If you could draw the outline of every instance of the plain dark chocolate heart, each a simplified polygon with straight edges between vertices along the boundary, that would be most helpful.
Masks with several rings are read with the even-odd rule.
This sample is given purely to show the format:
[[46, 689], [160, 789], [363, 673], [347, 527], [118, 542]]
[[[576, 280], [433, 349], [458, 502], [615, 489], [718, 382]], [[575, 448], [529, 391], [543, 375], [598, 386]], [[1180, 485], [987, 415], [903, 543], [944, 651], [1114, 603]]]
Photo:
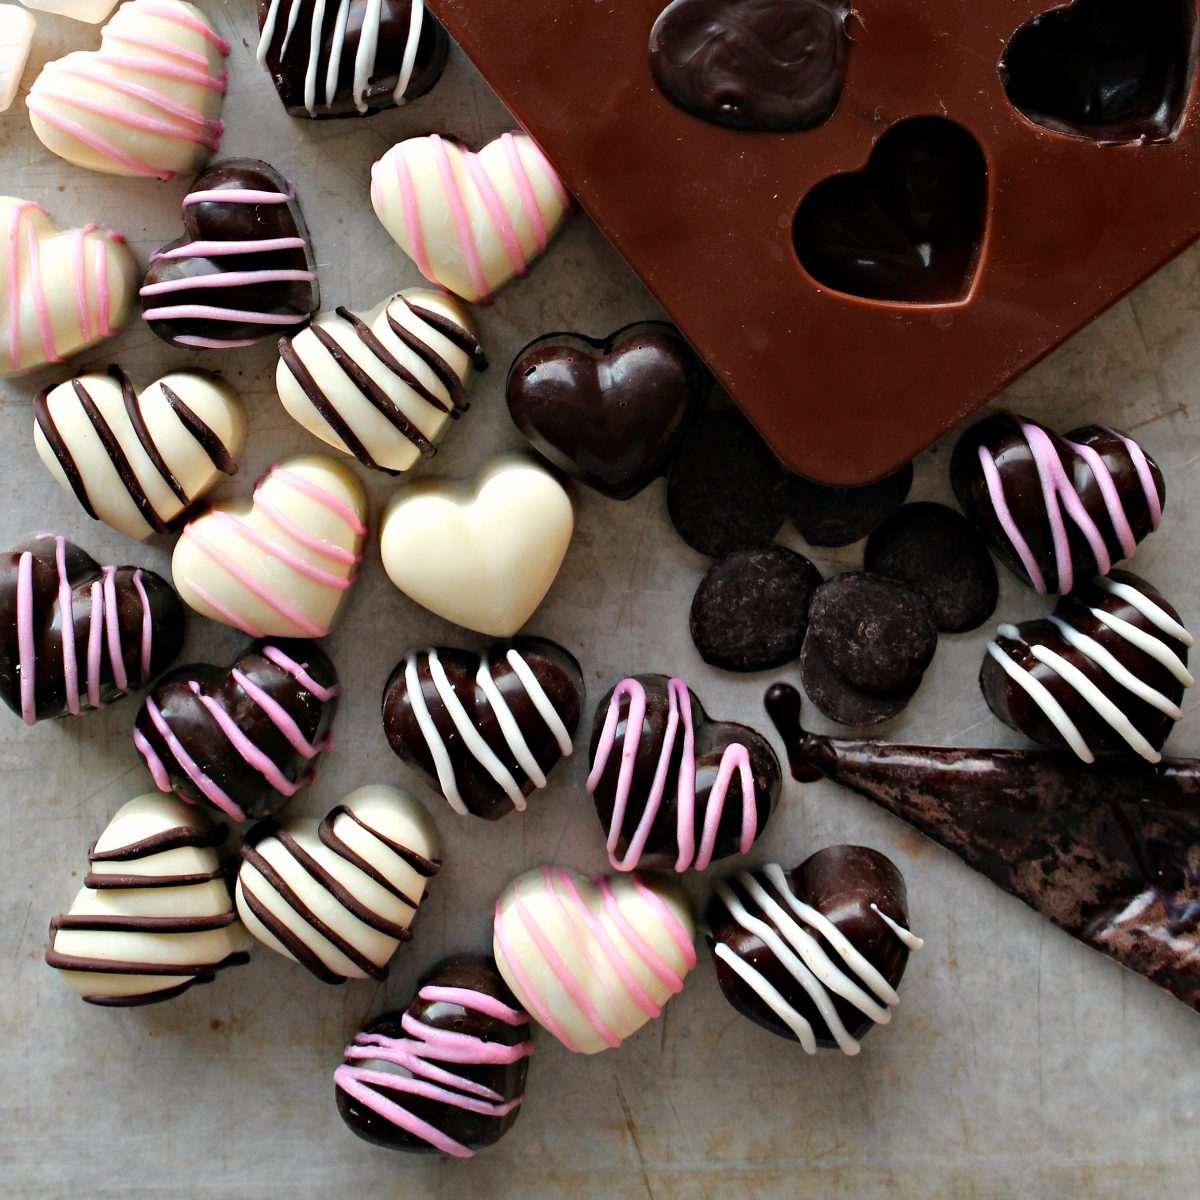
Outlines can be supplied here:
[[804, 131], [824, 123], [836, 109], [842, 94], [850, 43], [847, 27], [851, 7], [842, 0], [673, 0], [658, 17], [650, 34], [649, 59], [657, 87], [672, 104], [704, 120], [736, 129], [771, 132]]
[[236, 822], [264, 818], [279, 812], [315, 775], [316, 759], [328, 749], [340, 689], [332, 663], [315, 643], [300, 639], [271, 639], [252, 643], [228, 669], [202, 663], [179, 668], [163, 679], [146, 699], [136, 721], [133, 739], [160, 790], [174, 793], [193, 803], [211, 805]]
[[175, 346], [197, 349], [228, 349], [299, 332], [320, 305], [314, 252], [293, 186], [266, 162], [239, 158], [214, 165], [196, 179], [183, 207], [185, 235], [153, 255], [141, 292], [144, 318], [156, 335]]
[[[343, 0], [338, 4], [315, 0], [257, 0], [260, 52], [289, 116], [322, 118], [365, 115], [412, 101], [430, 90], [440, 77], [445, 66], [450, 41], [445, 31], [422, 0]], [[363, 58], [370, 65], [362, 92], [355, 94], [356, 66]], [[333, 62], [334, 46], [338, 48], [337, 62]]]
[[[668, 676], [648, 674], [627, 681], [644, 689], [646, 704], [641, 729], [629, 727], [630, 697], [619, 697], [613, 747], [597, 779], [595, 775], [609, 712], [617, 689], [611, 689], [601, 701], [595, 715], [589, 753], [593, 777], [588, 780], [598, 816], [609, 837], [610, 862], [619, 870], [665, 867], [679, 871], [707, 866], [696, 852], [689, 859], [680, 844], [678, 784], [684, 753], [684, 721], [680, 719], [674, 730], [660, 802], [640, 852], [630, 853], [631, 843], [647, 810], [667, 741], [671, 709]], [[715, 787], [722, 759], [729, 748], [740, 743], [748, 753], [754, 788], [754, 837], [760, 837], [780, 796], [782, 777], [778, 759], [764, 736], [747, 725], [711, 720], [697, 697], [688, 689], [694, 738], [695, 777], [694, 848], [702, 848], [711, 804], [720, 804], [711, 856], [712, 862], [740, 852], [744, 804], [740, 773], [734, 770], [723, 800]], [[612, 829], [620, 795], [620, 771], [625, 761], [633, 763], [624, 815], [615, 839]]]
[[[808, 934], [834, 969], [875, 999], [877, 993], [817, 927], [796, 917], [793, 902], [812, 907], [834, 926], [894, 990], [908, 965], [909, 947], [883, 917], [907, 930], [909, 919], [905, 883], [897, 867], [880, 852], [861, 846], [839, 845], [820, 850], [790, 872], [767, 867], [728, 878], [709, 904], [706, 916], [717, 979], [727, 999], [738, 1012], [776, 1035], [798, 1042], [795, 1031], [778, 1011], [781, 1007], [810, 1025], [817, 1045], [834, 1049], [837, 1044], [809, 989], [814, 980], [806, 970], [795, 971], [776, 952], [782, 919]], [[828, 986], [828, 976], [817, 978], [849, 1037], [858, 1039], [876, 1024], [871, 1017]], [[771, 943], [762, 938], [763, 924], [777, 934]], [[745, 976], [730, 965], [729, 956], [742, 963]], [[732, 904], [721, 893], [727, 888]], [[739, 909], [749, 920], [738, 920]]]
[[[464, 1156], [498, 1142], [519, 1117], [532, 1045], [530, 1022], [489, 956], [459, 955], [441, 961], [419, 980], [416, 993], [405, 1011], [385, 1013], [372, 1021], [347, 1049], [345, 1063], [334, 1073], [338, 1111], [349, 1128], [362, 1139], [389, 1149], [418, 1153], [449, 1152]], [[412, 1080], [436, 1079], [436, 1088], [412, 1087]], [[395, 1089], [384, 1080], [395, 1077]]]
[[[460, 649], [443, 647], [412, 649], [394, 670], [385, 687], [382, 704], [383, 728], [395, 755], [421, 770], [456, 811], [495, 820], [525, 806], [525, 797], [545, 785], [548, 774], [569, 749], [581, 713], [585, 692], [580, 665], [568, 651], [551, 641], [531, 636], [493, 646], [484, 656]], [[455, 718], [467, 721], [482, 741], [475, 746], [461, 733]], [[491, 685], [486, 688], [478, 682], [484, 662]], [[553, 719], [547, 719], [547, 706], [553, 710]]]
[[973, 425], [957, 443], [951, 462], [951, 481], [961, 507], [994, 551], [1014, 573], [1041, 593], [1066, 593], [1093, 574], [1107, 574], [1114, 564], [1133, 553], [1138, 543], [1159, 527], [1166, 500], [1165, 480], [1157, 464], [1136, 441], [1107, 426], [1090, 426], [1060, 435], [1028, 418], [1002, 411]]
[[961, 126], [941, 117], [919, 117], [893, 126], [879, 140], [863, 172], [833, 177], [817, 185], [802, 201], [794, 222], [794, 244], [802, 265], [817, 282], [842, 293], [888, 303], [947, 304], [964, 300], [971, 290], [987, 220], [987, 164], [977, 140]]
[[659, 322], [643, 322], [626, 327], [602, 340], [575, 334], [552, 334], [535, 340], [518, 355], [507, 378], [507, 401], [513, 420], [535, 449], [562, 471], [614, 499], [629, 499], [663, 473], [683, 434], [703, 408], [711, 382], [707, 371], [673, 326]]
[[[61, 536], [43, 535], [0, 556], [0, 697], [30, 725], [42, 719], [73, 715], [100, 707], [146, 685], [171, 664], [183, 646], [184, 610], [171, 585], [155, 573], [130, 566], [100, 566], [85, 552]], [[64, 622], [64, 602], [71, 619]]]
[[1195, 74], [1196, 3], [1191, 0], [1080, 0], [1044, 13], [1020, 29], [1012, 39], [1000, 63], [1000, 76], [1011, 102], [1028, 120], [1053, 131], [1106, 143], [1153, 142], [1172, 139], [1182, 118]]

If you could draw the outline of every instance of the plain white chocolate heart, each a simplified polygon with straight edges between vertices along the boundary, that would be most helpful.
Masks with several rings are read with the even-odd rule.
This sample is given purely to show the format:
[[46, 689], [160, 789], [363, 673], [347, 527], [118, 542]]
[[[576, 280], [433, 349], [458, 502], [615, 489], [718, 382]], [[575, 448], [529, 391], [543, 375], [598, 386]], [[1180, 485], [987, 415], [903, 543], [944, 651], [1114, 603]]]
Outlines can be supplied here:
[[11, 106], [19, 88], [21, 77], [24, 72], [36, 27], [36, 20], [32, 14], [24, 11], [11, 4], [0, 5], [0, 112], [7, 111]]
[[195, 371], [168, 374], [138, 394], [127, 376], [114, 366], [105, 374], [86, 374], [41, 392], [35, 400], [34, 440], [40, 458], [61, 486], [74, 494], [88, 515], [137, 540], [173, 529], [182, 521], [190, 507], [225, 475], [234, 475], [246, 438], [245, 415], [238, 397], [226, 383]]
[[153, 177], [166, 181], [179, 173], [198, 170], [219, 147], [224, 126], [219, 118], [229, 78], [224, 63], [230, 48], [197, 7], [182, 0], [127, 0], [101, 32], [101, 48], [96, 51], [77, 51], [46, 64], [27, 97], [33, 131], [50, 151], [74, 165], [111, 175]]
[[467, 387], [476, 370], [487, 365], [467, 308], [454, 297], [426, 289], [408, 289], [393, 296], [369, 312], [357, 315], [344, 308], [319, 314], [310, 327], [291, 338], [281, 339], [276, 384], [281, 403], [293, 418], [316, 437], [373, 468], [395, 473], [406, 471], [422, 457], [432, 456], [449, 423], [467, 409]]
[[203, 616], [235, 627], [255, 637], [323, 637], [333, 626], [358, 574], [366, 532], [367, 503], [363, 488], [347, 467], [321, 454], [291, 458], [271, 468], [250, 499], [218, 503], [186, 525], [174, 551], [171, 570], [179, 597]]
[[346, 979], [387, 978], [389, 961], [401, 941], [407, 941], [428, 880], [441, 869], [438, 831], [425, 808], [401, 790], [384, 785], [369, 785], [352, 792], [319, 823], [309, 820], [265, 821], [251, 830], [244, 842], [235, 895], [238, 912], [250, 933], [269, 948], [304, 965], [324, 982], [339, 983]]
[[426, 480], [404, 488], [391, 499], [381, 523], [381, 552], [384, 568], [397, 588], [428, 610], [463, 627], [491, 636], [512, 637], [534, 613], [556, 578], [572, 537], [574, 518], [570, 497], [551, 473], [518, 454], [497, 457], [471, 481]]
[[0, 377], [30, 371], [49, 363], [59, 363], [113, 335], [132, 316], [138, 282], [138, 266], [122, 235], [92, 226], [60, 231], [39, 204], [0, 195]]
[[476, 153], [457, 143], [434, 135], [406, 140], [393, 147], [372, 168], [372, 202], [378, 219], [426, 278], [470, 302], [488, 303], [493, 293], [517, 275], [525, 276], [533, 260], [544, 250], [569, 209], [570, 197], [558, 176], [536, 144], [524, 133], [506, 133]]
[[670, 997], [682, 990], [684, 979], [696, 963], [694, 923], [682, 890], [673, 879], [634, 873], [591, 880], [570, 869], [546, 866], [522, 875], [503, 892], [495, 908], [493, 954], [500, 972], [523, 1007], [569, 1050], [589, 1054], [616, 1047], [650, 1020], [657, 1017]]

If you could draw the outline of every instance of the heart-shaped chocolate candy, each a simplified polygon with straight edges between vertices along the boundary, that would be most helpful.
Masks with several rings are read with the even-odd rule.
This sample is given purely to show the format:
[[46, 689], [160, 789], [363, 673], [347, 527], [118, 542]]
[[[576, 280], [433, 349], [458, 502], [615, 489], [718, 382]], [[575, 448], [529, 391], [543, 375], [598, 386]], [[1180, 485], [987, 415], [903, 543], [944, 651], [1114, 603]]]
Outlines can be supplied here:
[[558, 176], [535, 143], [525, 133], [505, 133], [477, 153], [437, 135], [409, 139], [394, 146], [373, 166], [371, 195], [376, 216], [425, 277], [469, 302], [489, 304], [493, 293], [515, 276], [525, 277], [533, 260], [544, 251], [570, 207], [570, 197]]
[[177, 528], [194, 503], [224, 475], [235, 474], [246, 436], [245, 415], [237, 395], [219, 379], [194, 372], [176, 372], [163, 377], [139, 394], [119, 367], [111, 366], [106, 374], [87, 374], [41, 392], [35, 400], [35, 446], [45, 466], [62, 486], [73, 493], [89, 516], [103, 521], [128, 536], [140, 539]]
[[628, 499], [664, 472], [685, 430], [703, 409], [711, 381], [707, 371], [673, 326], [660, 322], [642, 322], [624, 328], [601, 340], [574, 334], [551, 334], [533, 341], [515, 359], [507, 381], [507, 401], [513, 420], [536, 450], [561, 470], [614, 499]]
[[573, 506], [564, 488], [549, 471], [521, 456], [510, 454], [496, 457], [472, 481], [425, 480], [400, 490], [390, 501], [382, 520], [380, 538], [383, 566], [396, 587], [429, 610], [468, 629], [493, 636], [510, 637], [532, 616], [554, 581], [568, 549], [574, 526]]
[[348, 1127], [362, 1139], [387, 1148], [412, 1152], [437, 1152], [463, 1158], [497, 1142], [516, 1121], [524, 1095], [529, 1056], [533, 1053], [528, 1014], [522, 1011], [489, 956], [459, 955], [441, 961], [419, 980], [416, 994], [404, 1012], [389, 1012], [373, 1020], [345, 1051], [345, 1062], [334, 1073], [338, 1110]]
[[763, 831], [781, 792], [781, 769], [771, 745], [757, 731], [740, 724], [711, 721], [699, 701], [682, 680], [659, 675], [642, 675], [623, 680], [598, 704], [590, 748], [592, 767], [587, 783], [601, 821], [608, 830], [607, 848], [612, 867], [625, 872], [640, 866], [671, 866], [678, 872], [705, 869], [715, 860], [748, 851]]
[[306, 967], [324, 983], [339, 984], [350, 978], [384, 980], [389, 974], [389, 963], [400, 943], [411, 939], [410, 927], [426, 890], [426, 882], [442, 868], [437, 831], [425, 809], [405, 793], [386, 785], [369, 785], [352, 792], [319, 823], [297, 819], [281, 823], [268, 819], [251, 829], [244, 841], [235, 895], [238, 911], [249, 932], [266, 946]]
[[1134, 439], [1106, 426], [1088, 426], [1061, 437], [1033, 420], [1005, 412], [990, 416], [969, 429], [956, 446], [951, 463], [951, 479], [960, 504], [1003, 562], [1040, 593], [1063, 594], [1094, 573], [1107, 574], [1115, 562], [1132, 555], [1140, 541], [1159, 527], [1166, 498], [1165, 482], [1157, 464]]
[[183, 643], [184, 612], [170, 584], [154, 573], [130, 566], [102, 566], [62, 536], [43, 535], [0, 556], [0, 697], [29, 724], [97, 708], [149, 683], [175, 659]]
[[112, 175], [154, 177], [163, 180], [200, 167], [219, 147], [224, 128], [219, 118], [229, 77], [224, 63], [230, 49], [197, 6], [177, 0], [127, 0], [102, 30], [100, 50], [75, 52], [47, 64], [26, 98], [34, 131], [49, 150], [74, 165]]
[[254, 643], [227, 669], [202, 663], [179, 668], [164, 678], [146, 699], [136, 721], [133, 739], [161, 791], [172, 791], [193, 803], [209, 803], [236, 822], [265, 817], [281, 810], [315, 775], [316, 760], [328, 747], [340, 689], [332, 663], [313, 642], [282, 639]]
[[887, 1024], [899, 999], [896, 992], [911, 951], [924, 944], [908, 931], [907, 895], [903, 878], [893, 862], [877, 851], [862, 846], [840, 845], [818, 851], [789, 873], [776, 864], [739, 873], [719, 883], [707, 910], [708, 938], [720, 987], [736, 1010], [774, 1034], [799, 1042], [807, 1053], [815, 1053], [818, 1046], [859, 1054], [859, 1038], [876, 1024]]
[[803, 268], [820, 284], [846, 294], [886, 303], [941, 305], [961, 302], [968, 297], [975, 276], [987, 221], [987, 163], [979, 143], [962, 126], [940, 117], [919, 117], [893, 126], [879, 139], [863, 172], [833, 177], [817, 185], [802, 201], [794, 222], [794, 243]]
[[448, 35], [421, 0], [311, 0], [257, 0], [260, 37], [257, 52], [259, 64], [265, 66], [288, 113], [296, 117], [338, 117], [364, 115], [404, 104], [428, 92], [442, 75], [449, 47]]
[[17, 198], [0, 196], [0, 377], [30, 371], [48, 363], [59, 363], [113, 335], [133, 314], [137, 284], [137, 264], [122, 235], [90, 225], [76, 230], [58, 230], [43, 207]]
[[357, 577], [366, 533], [367, 502], [361, 484], [347, 468], [324, 455], [302, 455], [273, 466], [248, 500], [218, 502], [187, 525], [173, 552], [172, 573], [181, 598], [205, 617], [238, 628], [253, 637], [323, 637], [331, 630]]
[[1109, 576], [1096, 578], [1061, 599], [1050, 618], [1001, 626], [985, 657], [979, 681], [991, 711], [1011, 727], [1051, 749], [1068, 749], [1089, 764], [1102, 755], [1137, 754], [1154, 764], [1161, 761], [1160, 749], [1181, 716], [1180, 702], [1194, 681], [1186, 665], [1193, 640], [1172, 605], [1149, 583], [1128, 571], [1113, 571]]
[[709, 122], [738, 129], [771, 132], [805, 131], [827, 121], [841, 98], [851, 40], [846, 26], [852, 10], [846, 0], [673, 0], [657, 18], [650, 35], [649, 52], [651, 69], [659, 89], [674, 105]]
[[1050, 130], [1105, 143], [1160, 142], [1174, 137], [1190, 94], [1195, 71], [1196, 6], [1193, 0], [1161, 0], [1148, 6], [1143, 0], [1075, 0], [1039, 15], [1016, 32], [1000, 63], [1000, 76], [1012, 104], [1031, 121]]
[[685, 978], [696, 963], [694, 922], [684, 894], [675, 881], [652, 875], [631, 874], [590, 880], [570, 869], [544, 865], [516, 878], [498, 899], [495, 910], [493, 952], [499, 971], [521, 1005], [571, 1052], [590, 1054], [616, 1047], [661, 1012], [668, 999], [682, 990]]
[[141, 292], [144, 318], [155, 334], [172, 345], [196, 349], [229, 349], [252, 345], [266, 337], [291, 334], [302, 328], [320, 305], [314, 250], [293, 186], [267, 163], [250, 159], [234, 159], [216, 165], [197, 178], [183, 202], [184, 235], [153, 255]]
[[563, 756], [570, 755], [584, 697], [584, 683], [579, 664], [565, 649], [543, 638], [523, 637], [493, 647], [481, 656], [465, 650], [442, 647], [410, 650], [385, 686], [382, 710], [384, 729], [392, 749], [401, 759], [422, 769], [456, 812], [493, 820], [526, 808], [526, 798], [536, 789], [545, 787], [548, 774]]

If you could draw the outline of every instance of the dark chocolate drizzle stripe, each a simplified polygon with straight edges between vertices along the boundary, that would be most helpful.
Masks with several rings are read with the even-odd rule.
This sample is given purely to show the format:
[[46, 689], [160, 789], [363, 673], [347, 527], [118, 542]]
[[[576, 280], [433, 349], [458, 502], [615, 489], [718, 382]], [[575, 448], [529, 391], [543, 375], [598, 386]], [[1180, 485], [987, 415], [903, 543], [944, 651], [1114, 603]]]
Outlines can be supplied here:
[[[378, 360], [429, 404], [444, 413], [451, 413], [451, 409], [424, 385], [393, 355], [360, 317], [343, 307], [339, 307], [335, 313], [351, 324], [364, 344]], [[427, 348], [419, 339], [414, 339], [415, 345], [401, 334], [401, 329], [388, 312], [389, 327], [424, 360]], [[452, 375], [457, 383], [457, 376]]]
[[237, 921], [236, 912], [228, 911], [205, 917], [141, 916], [113, 914], [63, 914], [52, 919], [50, 929], [52, 935], [59, 930], [142, 932], [160, 934], [180, 934], [210, 931], [228, 927]]
[[482, 371], [488, 368], [488, 360], [482, 344], [465, 328], [446, 316], [413, 304], [407, 297], [401, 296], [407, 307], [417, 316], [458, 347], [471, 358], [474, 369]]
[[442, 860], [425, 858], [409, 848], [394, 841], [363, 821], [351, 810], [344, 806], [337, 806], [322, 823], [322, 828], [329, 823], [331, 830], [333, 820], [339, 815], [344, 814], [382, 843], [393, 853], [399, 857], [418, 874], [427, 879], [437, 875], [443, 867]]
[[156, 470], [175, 496], [185, 506], [190, 502], [190, 498], [164, 459], [146, 424], [137, 393], [127, 375], [117, 365], [110, 365], [108, 374], [120, 387], [125, 410], [136, 435], [143, 448]]
[[[123, 996], [87, 995], [82, 997], [85, 1002], [96, 1006], [120, 1008], [142, 1007], [176, 998], [185, 993], [191, 986], [209, 984], [215, 981], [215, 973], [190, 979], [173, 987], [148, 993], [141, 993]], [[236, 965], [227, 960], [223, 965]], [[248, 957], [241, 961], [248, 961]]]
[[238, 467], [229, 450], [214, 431], [190, 408], [176, 392], [164, 383], [159, 384], [165, 399], [181, 423], [201, 447], [216, 469], [229, 476], [236, 475]]
[[220, 825], [209, 828], [179, 826], [164, 830], [133, 843], [97, 853], [98, 838], [89, 848], [88, 854], [89, 862], [121, 862], [184, 847], [215, 848], [225, 840], [226, 828]]
[[35, 420], [68, 480], [76, 499], [90, 518], [98, 519], [77, 464], [70, 452], [49, 411], [48, 400], [52, 388], [46, 388], [39, 392], [34, 401]]
[[148, 889], [194, 885], [222, 878], [224, 874], [224, 870], [218, 869], [211, 872], [201, 872], [192, 874], [160, 875], [111, 874], [90, 872], [85, 875], [84, 886], [95, 890]]
[[[370, 833], [375, 832], [359, 820], [345, 807], [339, 806], [322, 821], [318, 828], [318, 837], [322, 843], [336, 854], [357, 868], [397, 899], [414, 909], [419, 908], [419, 901], [415, 901], [390, 881], [371, 864], [359, 855], [337, 836], [333, 827], [338, 815], [346, 815]], [[356, 916], [383, 932], [390, 932], [391, 936], [404, 937], [412, 936], [405, 929], [401, 935], [392, 931], [396, 928], [388, 922], [376, 923], [378, 919], [368, 911], [367, 916], [355, 911]]]
[[[52, 968], [99, 974], [122, 974], [140, 976], [212, 977], [216, 972], [228, 966], [249, 962], [249, 955], [239, 950], [216, 963], [188, 964], [173, 963], [169, 964], [114, 960], [103, 960], [65, 954], [52, 947], [46, 951], [45, 960]], [[161, 992], [143, 993], [143, 1002], [154, 1002], [163, 997]]]

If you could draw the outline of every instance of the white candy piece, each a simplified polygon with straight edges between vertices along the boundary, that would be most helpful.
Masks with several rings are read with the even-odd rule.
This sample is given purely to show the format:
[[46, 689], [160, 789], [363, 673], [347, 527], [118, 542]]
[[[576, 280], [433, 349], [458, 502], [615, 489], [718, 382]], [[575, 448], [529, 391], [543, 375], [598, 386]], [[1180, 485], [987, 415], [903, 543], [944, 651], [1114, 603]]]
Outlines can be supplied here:
[[99, 51], [77, 51], [46, 65], [26, 98], [35, 134], [51, 152], [75, 165], [111, 175], [152, 177], [167, 181], [176, 174], [198, 170], [219, 147], [224, 128], [219, 118], [228, 82], [224, 61], [230, 49], [198, 8], [182, 0], [127, 0], [103, 29]]
[[19, 89], [20, 81], [26, 66], [36, 27], [36, 19], [32, 14], [21, 10], [10, 4], [1, 4], [0, 9], [0, 112], [7, 111], [11, 106]]
[[324, 455], [303, 455], [274, 465], [249, 499], [218, 503], [186, 525], [175, 548], [172, 564], [174, 584], [181, 598], [203, 616], [235, 627], [255, 637], [322, 637], [331, 630], [358, 574], [366, 532], [367, 502], [362, 486], [348, 468]]
[[219, 968], [244, 962], [251, 941], [237, 918], [216, 850], [221, 836], [198, 809], [172, 796], [149, 794], [131, 800], [118, 811], [89, 853], [91, 869], [68, 914], [55, 918], [46, 962], [59, 970], [68, 986], [89, 1003], [108, 1006], [142, 1005], [170, 999], [198, 982], [209, 982]]
[[532, 616], [555, 580], [571, 541], [574, 519], [570, 497], [550, 472], [518, 454], [498, 456], [471, 481], [426, 480], [401, 489], [390, 501], [381, 523], [381, 555], [385, 570], [396, 587], [430, 611], [468, 629], [493, 636], [510, 637]]
[[74, 493], [87, 513], [135, 540], [171, 530], [193, 503], [227, 474], [233, 474], [247, 435], [243, 407], [233, 390], [216, 378], [195, 372], [172, 372], [137, 395], [129, 379], [115, 367], [106, 374], [86, 374], [40, 394], [35, 401], [34, 440], [43, 463], [64, 489]]
[[0, 195], [0, 376], [24, 373], [49, 363], [59, 363], [117, 333], [132, 317], [139, 279], [138, 265], [121, 235], [92, 226], [71, 230], [58, 230], [41, 205]]
[[250, 933], [273, 950], [304, 965], [326, 983], [339, 983], [346, 979], [387, 978], [389, 961], [401, 941], [406, 941], [429, 878], [441, 868], [438, 835], [428, 812], [407, 794], [387, 785], [370, 785], [352, 792], [318, 824], [298, 820], [260, 823], [246, 838], [236, 889], [237, 910]]
[[569, 1050], [590, 1055], [614, 1047], [658, 1015], [671, 996], [681, 991], [685, 977], [696, 964], [694, 923], [681, 887], [665, 877], [630, 873], [592, 881], [570, 869], [546, 866], [529, 871], [510, 884], [496, 904], [493, 951], [498, 968], [521, 1005]]
[[470, 302], [489, 303], [492, 294], [517, 275], [525, 276], [533, 260], [544, 251], [569, 209], [570, 197], [558, 176], [536, 144], [524, 133], [506, 133], [476, 153], [437, 135], [409, 139], [393, 147], [372, 167], [372, 204], [380, 222], [426, 278]]
[[314, 436], [372, 468], [397, 473], [408, 470], [424, 456], [429, 458], [451, 421], [467, 410], [466, 392], [477, 366], [485, 365], [473, 322], [459, 300], [427, 289], [409, 289], [394, 295], [367, 313], [355, 314], [343, 308], [317, 315], [312, 325], [293, 337], [281, 340], [276, 380], [278, 395], [288, 413]]
[[85, 23], [97, 24], [105, 20], [116, 4], [117, 0], [22, 0], [25, 7], [67, 17]]

